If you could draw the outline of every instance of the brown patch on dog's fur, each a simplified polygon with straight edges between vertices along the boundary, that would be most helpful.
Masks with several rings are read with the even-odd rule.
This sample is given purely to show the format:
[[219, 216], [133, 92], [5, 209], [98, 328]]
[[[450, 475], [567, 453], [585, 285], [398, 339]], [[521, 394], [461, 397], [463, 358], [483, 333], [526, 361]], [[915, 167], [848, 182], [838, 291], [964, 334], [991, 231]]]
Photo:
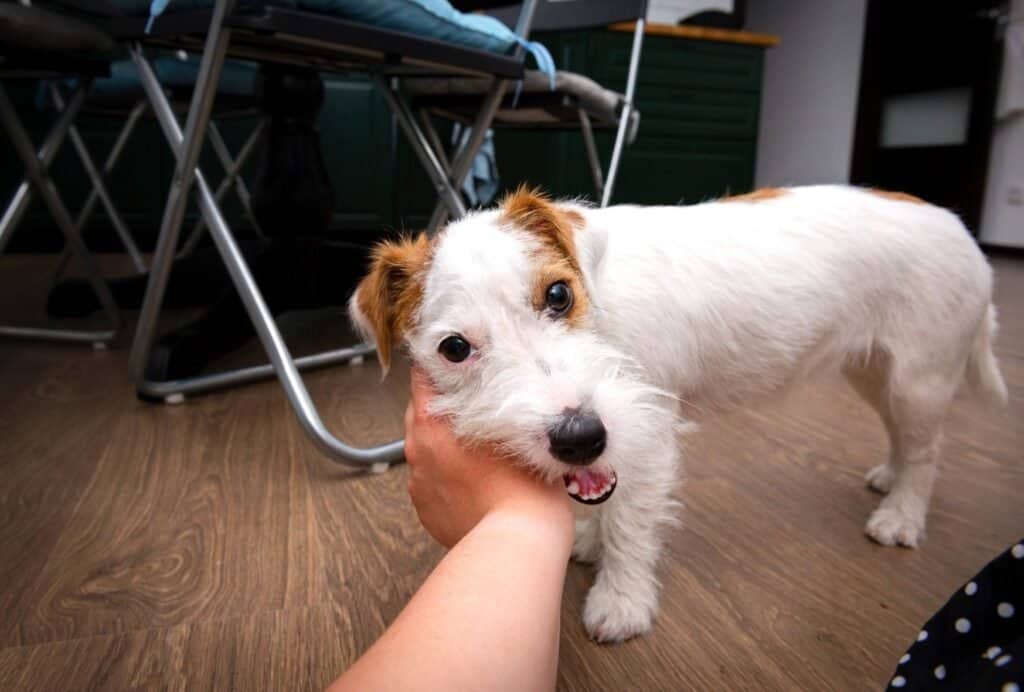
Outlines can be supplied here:
[[516, 227], [528, 233], [539, 242], [540, 247], [536, 254], [537, 267], [531, 292], [533, 305], [539, 312], [544, 310], [547, 289], [555, 282], [564, 281], [571, 289], [574, 302], [564, 318], [571, 326], [578, 327], [585, 323], [590, 304], [584, 285], [574, 237], [575, 230], [584, 228], [584, 219], [579, 212], [555, 204], [543, 192], [522, 186], [502, 201], [500, 221]]
[[424, 233], [414, 238], [406, 238], [398, 242], [386, 241], [377, 245], [373, 250], [370, 273], [360, 282], [355, 294], [355, 301], [359, 310], [366, 318], [373, 331], [380, 362], [386, 374], [390, 365], [392, 348], [399, 343], [412, 325], [412, 320], [422, 301], [424, 278], [432, 256], [433, 246]]
[[722, 202], [758, 202], [778, 198], [788, 193], [788, 189], [784, 188], [762, 188], [748, 193], [726, 197], [720, 200]]
[[928, 204], [926, 201], [918, 197], [908, 193], [893, 191], [889, 191], [871, 188], [866, 191], [877, 196], [897, 201], [903, 201], [918, 204]]

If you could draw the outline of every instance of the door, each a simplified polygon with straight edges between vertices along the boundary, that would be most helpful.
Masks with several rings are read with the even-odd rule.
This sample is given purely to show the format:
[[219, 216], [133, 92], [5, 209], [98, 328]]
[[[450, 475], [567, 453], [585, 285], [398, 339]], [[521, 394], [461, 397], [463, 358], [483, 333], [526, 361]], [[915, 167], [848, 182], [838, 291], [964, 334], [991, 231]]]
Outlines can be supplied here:
[[984, 192], [1001, 53], [995, 9], [1002, 3], [991, 0], [963, 0], [959, 2], [935, 2], [931, 0], [869, 0], [865, 34], [856, 128], [850, 178], [852, 183], [914, 194], [930, 202], [954, 210], [975, 233], [978, 228]]

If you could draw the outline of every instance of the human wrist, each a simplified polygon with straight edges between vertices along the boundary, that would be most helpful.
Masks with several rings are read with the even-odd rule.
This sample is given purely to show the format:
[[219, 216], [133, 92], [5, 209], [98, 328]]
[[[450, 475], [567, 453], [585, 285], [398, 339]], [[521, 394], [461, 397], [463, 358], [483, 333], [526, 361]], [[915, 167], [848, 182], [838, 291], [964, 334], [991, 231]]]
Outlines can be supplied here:
[[506, 536], [512, 535], [530, 541], [539, 541], [544, 543], [550, 548], [562, 549], [567, 553], [571, 547], [574, 536], [574, 518], [567, 498], [512, 498], [498, 504], [485, 515], [476, 528], [482, 531], [500, 533]]

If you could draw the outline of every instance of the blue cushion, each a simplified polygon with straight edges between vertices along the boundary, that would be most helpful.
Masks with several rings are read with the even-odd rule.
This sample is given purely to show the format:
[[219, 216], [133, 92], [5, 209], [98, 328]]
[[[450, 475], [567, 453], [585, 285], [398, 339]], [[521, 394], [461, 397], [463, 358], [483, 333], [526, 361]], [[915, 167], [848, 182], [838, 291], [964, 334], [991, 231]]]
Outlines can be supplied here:
[[[517, 45], [517, 38], [513, 31], [497, 19], [485, 15], [461, 13], [446, 0], [269, 0], [270, 4], [299, 9], [363, 23], [378, 27], [432, 38], [446, 42], [496, 53], [510, 53]], [[170, 12], [212, 7], [214, 0], [169, 0], [165, 11]], [[151, 7], [150, 0], [113, 0], [122, 11], [131, 14], [149, 14]], [[247, 0], [239, 0], [239, 6], [245, 7]]]
[[369, 2], [362, 0], [296, 0], [299, 8], [354, 20], [375, 26], [433, 38], [446, 42], [498, 53], [507, 53], [513, 51], [517, 41], [515, 34], [499, 20], [485, 15], [463, 13], [453, 8], [447, 0], [376, 0]]

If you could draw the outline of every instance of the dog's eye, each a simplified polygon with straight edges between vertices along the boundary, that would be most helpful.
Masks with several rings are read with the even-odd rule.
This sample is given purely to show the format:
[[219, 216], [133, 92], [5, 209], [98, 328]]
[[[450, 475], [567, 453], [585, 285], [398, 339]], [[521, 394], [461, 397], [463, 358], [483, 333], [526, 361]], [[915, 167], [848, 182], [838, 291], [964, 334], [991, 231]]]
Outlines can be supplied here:
[[551, 310], [553, 314], [559, 316], [565, 313], [572, 307], [573, 301], [573, 295], [569, 286], [564, 281], [558, 281], [549, 286], [546, 292], [545, 301], [546, 307]]
[[458, 335], [454, 335], [447, 337], [440, 342], [438, 349], [439, 353], [449, 361], [455, 363], [464, 361], [471, 354], [471, 345], [465, 339]]

